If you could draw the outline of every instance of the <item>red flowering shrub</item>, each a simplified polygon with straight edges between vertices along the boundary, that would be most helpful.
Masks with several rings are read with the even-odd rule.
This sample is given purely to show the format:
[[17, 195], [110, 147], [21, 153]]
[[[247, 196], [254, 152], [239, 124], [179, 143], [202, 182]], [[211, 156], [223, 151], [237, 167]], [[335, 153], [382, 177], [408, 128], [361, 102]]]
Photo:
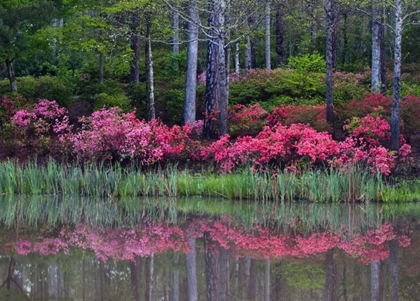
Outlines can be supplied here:
[[272, 129], [265, 127], [254, 139], [248, 136], [239, 138], [234, 142], [229, 141], [229, 136], [224, 136], [220, 140], [213, 143], [208, 147], [203, 149], [202, 153], [204, 158], [212, 158], [218, 163], [224, 172], [229, 172], [235, 167], [242, 164], [251, 163], [255, 168], [259, 166], [274, 163], [282, 167], [294, 165], [297, 161], [312, 164], [326, 161], [339, 153], [338, 144], [334, 141], [330, 135], [324, 132], [318, 132], [306, 125], [300, 124], [294, 124], [289, 127], [278, 124]]
[[[374, 172], [379, 172], [386, 175], [389, 175], [396, 162], [396, 155], [381, 145], [381, 143], [388, 143], [390, 136], [390, 127], [388, 121], [370, 114], [361, 119], [357, 118], [353, 118], [352, 122], [345, 126], [345, 129], [349, 131], [350, 135], [343, 141], [339, 143], [341, 154], [334, 163], [340, 165], [347, 164], [353, 164], [359, 162], [366, 162]], [[400, 156], [407, 157], [411, 152], [411, 147], [405, 143], [405, 140], [401, 137], [400, 142], [402, 146], [400, 152]]]
[[228, 116], [229, 132], [232, 137], [249, 135], [253, 136], [260, 132], [265, 124], [264, 117], [268, 114], [258, 103], [247, 107], [244, 105], [238, 104], [228, 109]]
[[419, 134], [420, 124], [420, 98], [412, 95], [403, 99], [401, 103], [401, 114], [402, 128], [402, 132], [407, 139], [409, 139], [414, 136]]
[[318, 131], [327, 131], [331, 129], [326, 120], [326, 105], [318, 105], [314, 106], [310, 105], [302, 105], [298, 106], [292, 105], [281, 105], [281, 106], [274, 108], [272, 113], [267, 116], [266, 120], [268, 125], [272, 127], [279, 123], [289, 126], [296, 123], [309, 124], [313, 128]]
[[128, 157], [145, 165], [149, 165], [163, 160], [169, 156], [189, 156], [196, 146], [196, 143], [187, 136], [195, 129], [192, 125], [187, 125], [183, 127], [175, 126], [170, 128], [157, 120], [153, 120], [149, 122], [142, 121], [137, 119], [134, 112], [128, 113], [123, 113], [121, 109], [115, 107], [108, 109], [102, 109], [94, 113], [90, 116], [81, 118], [82, 125], [82, 129], [73, 136], [72, 141], [73, 147], [79, 158], [94, 160], [101, 160], [106, 159], [113, 160]]

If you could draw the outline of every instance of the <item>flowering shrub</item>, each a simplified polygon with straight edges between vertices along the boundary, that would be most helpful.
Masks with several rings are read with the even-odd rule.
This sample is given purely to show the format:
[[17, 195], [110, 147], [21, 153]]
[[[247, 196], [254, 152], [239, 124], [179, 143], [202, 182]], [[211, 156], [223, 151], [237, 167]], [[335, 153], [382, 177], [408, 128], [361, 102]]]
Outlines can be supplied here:
[[94, 160], [131, 158], [140, 162], [145, 165], [149, 165], [163, 160], [169, 156], [189, 156], [194, 150], [197, 144], [188, 136], [194, 129], [194, 125], [187, 125], [182, 128], [178, 126], [168, 127], [158, 120], [153, 120], [149, 122], [142, 121], [137, 119], [134, 112], [128, 113], [123, 113], [120, 108], [102, 109], [94, 113], [90, 116], [81, 118], [82, 126], [82, 130], [76, 133], [72, 139], [73, 147], [79, 158]]
[[255, 136], [262, 129], [265, 124], [264, 116], [268, 113], [257, 103], [257, 104], [247, 107], [244, 105], [238, 104], [228, 109], [229, 131], [230, 135], [234, 137], [239, 136], [244, 136], [248, 135]]
[[402, 128], [402, 132], [407, 139], [409, 139], [414, 136], [418, 135], [420, 126], [420, 98], [412, 95], [403, 99], [401, 103], [401, 114]]
[[236, 166], [247, 163], [253, 164], [254, 168], [270, 163], [274, 163], [282, 167], [294, 165], [297, 161], [312, 164], [326, 161], [339, 153], [338, 144], [334, 141], [330, 135], [324, 132], [318, 132], [306, 125], [300, 124], [294, 124], [289, 127], [278, 124], [272, 129], [266, 127], [254, 138], [247, 136], [238, 138], [234, 143], [229, 141], [229, 136], [224, 136], [220, 140], [213, 143], [208, 147], [202, 150], [203, 157], [207, 159], [212, 158], [218, 163], [224, 172], [229, 172]]
[[268, 115], [266, 119], [268, 125], [272, 127], [278, 123], [285, 125], [290, 125], [298, 123], [307, 124], [318, 131], [326, 131], [330, 130], [330, 127], [326, 121], [326, 105], [318, 105], [314, 106], [310, 105], [302, 105], [298, 106], [292, 105], [281, 105], [281, 106], [274, 108], [273, 112]]

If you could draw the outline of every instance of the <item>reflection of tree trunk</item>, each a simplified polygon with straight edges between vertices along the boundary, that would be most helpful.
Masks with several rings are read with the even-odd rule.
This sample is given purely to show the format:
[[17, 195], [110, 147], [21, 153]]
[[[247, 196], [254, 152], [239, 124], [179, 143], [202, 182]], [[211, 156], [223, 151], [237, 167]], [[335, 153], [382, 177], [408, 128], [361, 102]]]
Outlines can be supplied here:
[[256, 301], [257, 299], [257, 272], [256, 261], [255, 259], [251, 259], [250, 268], [249, 282], [248, 293], [248, 300], [252, 301]]
[[171, 289], [172, 297], [172, 301], [179, 301], [179, 272], [178, 268], [179, 262], [179, 253], [175, 253], [173, 258], [174, 270], [172, 276], [172, 291]]
[[224, 247], [220, 247], [220, 253], [219, 257], [220, 267], [220, 296], [219, 301], [228, 301], [229, 299], [228, 289], [229, 279], [229, 257], [228, 252]]
[[145, 300], [148, 301], [152, 301], [153, 291], [153, 286], [154, 266], [154, 254], [151, 254], [146, 260], [146, 281]]
[[264, 280], [264, 301], [269, 301], [270, 299], [270, 259], [265, 259]]
[[397, 301], [399, 297], [399, 268], [398, 255], [399, 243], [397, 239], [394, 239], [389, 242], [389, 251], [390, 253], [389, 258], [390, 264], [391, 284], [390, 282], [391, 290], [391, 300], [393, 301]]
[[99, 270], [100, 292], [100, 301], [104, 301], [106, 296], [106, 272], [104, 262], [105, 261], [99, 260]]
[[55, 297], [56, 299], [58, 296], [58, 267], [57, 262], [56, 260], [52, 260], [49, 265], [50, 283], [50, 295]]
[[86, 273], [85, 269], [86, 269], [85, 257], [83, 255], [82, 262], [82, 300], [85, 301], [86, 301]]
[[250, 284], [250, 276], [251, 260], [250, 256], [246, 255], [245, 254], [244, 261], [244, 276], [243, 295], [243, 299], [246, 299], [247, 297], [247, 288], [249, 288]]
[[18, 92], [17, 85], [17, 83], [13, 67], [13, 60], [6, 59], [6, 64], [10, 86], [10, 90], [13, 92]]
[[219, 264], [217, 250], [213, 250], [214, 244], [215, 242], [210, 238], [210, 233], [206, 231], [204, 234], [205, 258], [205, 272], [206, 276], [207, 298], [208, 301], [218, 301], [220, 296], [219, 275]]
[[141, 278], [140, 276], [141, 274], [141, 262], [140, 258], [136, 256], [135, 261], [136, 262], [130, 262], [131, 283], [131, 287], [133, 295], [135, 301], [140, 301]]
[[326, 258], [326, 273], [325, 294], [325, 300], [328, 301], [336, 301], [337, 299], [337, 289], [338, 291], [337, 284], [338, 280], [337, 267], [335, 263], [334, 262], [334, 249], [331, 249], [327, 251]]
[[187, 281], [187, 289], [188, 301], [196, 301], [198, 300], [197, 277], [197, 273], [196, 268], [197, 270], [196, 251], [196, 242], [195, 238], [191, 238], [188, 242], [190, 248], [192, 248], [190, 252], [186, 254], [186, 259]]
[[372, 301], [376, 301], [383, 300], [383, 262], [375, 260], [371, 262], [371, 299]]
[[273, 292], [271, 300], [274, 301], [283, 301], [284, 299], [282, 296], [283, 290], [283, 286], [281, 274], [281, 263], [279, 262], [280, 263], [276, 263], [275, 275], [274, 286]]

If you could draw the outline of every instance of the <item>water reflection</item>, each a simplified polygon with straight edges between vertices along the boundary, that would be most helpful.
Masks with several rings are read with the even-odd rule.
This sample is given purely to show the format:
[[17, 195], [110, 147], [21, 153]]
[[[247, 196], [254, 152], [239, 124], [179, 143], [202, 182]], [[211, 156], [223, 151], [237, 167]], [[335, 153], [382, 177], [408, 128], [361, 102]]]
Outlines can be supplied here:
[[[35, 231], [25, 225], [26, 213], [21, 215], [23, 219], [3, 229], [0, 235], [0, 243], [3, 251], [0, 258], [0, 300], [171, 300], [370, 300], [416, 300], [420, 293], [418, 283], [420, 279], [418, 255], [420, 235], [415, 216], [411, 215], [415, 210], [360, 205], [326, 206], [307, 204], [274, 204], [269, 209], [247, 204], [237, 204], [236, 211], [212, 214], [191, 209], [183, 213], [178, 207], [173, 219], [167, 219], [169, 207], [154, 206], [160, 217], [154, 219], [144, 214], [143, 219], [132, 227], [110, 224], [103, 227], [93, 223], [71, 223], [67, 225], [41, 226]], [[152, 211], [143, 203], [143, 211]], [[239, 217], [240, 210], [249, 214]], [[251, 209], [257, 209], [259, 214], [251, 213]]]

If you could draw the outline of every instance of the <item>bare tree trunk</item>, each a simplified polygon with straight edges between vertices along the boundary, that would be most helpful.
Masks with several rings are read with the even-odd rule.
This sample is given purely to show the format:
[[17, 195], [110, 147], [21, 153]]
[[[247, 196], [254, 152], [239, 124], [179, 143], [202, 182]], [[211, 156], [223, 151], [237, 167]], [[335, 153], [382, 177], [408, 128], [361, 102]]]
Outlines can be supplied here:
[[207, 299], [209, 301], [218, 301], [220, 294], [220, 267], [218, 257], [218, 253], [210, 246], [215, 242], [210, 238], [210, 233], [206, 231], [204, 234], [205, 256], [205, 271], [206, 277]]
[[227, 83], [226, 61], [225, 50], [225, 22], [224, 15], [226, 8], [226, 4], [225, 0], [217, 0], [218, 22], [218, 30], [219, 34], [218, 39], [218, 50], [219, 72], [219, 90], [220, 94], [219, 98], [220, 122], [219, 135], [222, 136], [228, 134], [228, 118], [227, 113], [228, 106]]
[[400, 131], [399, 127], [400, 125], [400, 88], [401, 68], [402, 36], [403, 25], [402, 10], [402, 0], [395, 0], [395, 28], [394, 32], [395, 36], [394, 47], [394, 64], [393, 93], [392, 106], [390, 126], [391, 128], [390, 149], [396, 151], [399, 149], [400, 145], [399, 141]]
[[251, 68], [252, 70], [252, 55], [251, 51], [252, 51], [251, 39], [249, 35], [246, 37], [246, 41], [245, 58], [245, 73], [248, 74], [248, 72]]
[[238, 80], [239, 80], [240, 74], [240, 54], [239, 43], [235, 43], [235, 79]]
[[278, 66], [286, 64], [286, 60], [285, 37], [285, 11], [284, 13], [285, 5], [285, 0], [281, 0], [276, 6], [276, 17], [275, 21], [276, 35], [276, 51], [277, 55], [276, 62], [276, 66]]
[[382, 9], [381, 16], [381, 20], [379, 28], [380, 44], [380, 60], [381, 70], [380, 74], [381, 88], [381, 92], [384, 93], [387, 91], [386, 67], [386, 61], [385, 40], [385, 18], [386, 8], [384, 4]]
[[16, 77], [14, 72], [13, 65], [13, 60], [6, 59], [6, 64], [8, 76], [9, 82], [10, 91], [14, 92], [18, 92]]
[[265, 15], [265, 53], [266, 69], [271, 70], [271, 45], [270, 47], [271, 41], [270, 43], [271, 35], [270, 33], [271, 29], [271, 6], [270, 2], [266, 2]]
[[[390, 267], [391, 281], [390, 285], [391, 289], [391, 300], [394, 301], [398, 301], [399, 297], [399, 264], [398, 260], [399, 252], [398, 253], [399, 244], [398, 239], [394, 239], [389, 242], [389, 248], [390, 256], [389, 254]], [[399, 1], [403, 1], [401, 0], [396, 0]]]
[[380, 11], [378, 5], [379, 0], [372, 0], [372, 56], [371, 69], [372, 73], [371, 80], [371, 92], [379, 92], [381, 88], [380, 71], [381, 73], [381, 51], [380, 46], [381, 48], [380, 37]]
[[136, 256], [135, 260], [137, 261], [133, 262], [130, 262], [131, 283], [131, 288], [133, 293], [134, 301], [140, 301], [141, 277], [140, 278], [141, 272], [140, 274], [141, 268], [141, 262], [140, 258]]
[[131, 14], [131, 33], [130, 46], [133, 51], [133, 58], [130, 64], [130, 82], [137, 84], [139, 83], [139, 77], [140, 71], [139, 72], [140, 65], [139, 67], [140, 55], [140, 44], [141, 40], [139, 32], [140, 28], [139, 29], [140, 24], [139, 17], [139, 11], [136, 11]]
[[195, 0], [190, 2], [189, 7], [189, 15], [192, 21], [188, 25], [189, 33], [188, 35], [189, 39], [187, 53], [187, 62], [186, 83], [185, 100], [184, 104], [183, 119], [184, 124], [191, 123], [196, 120], [196, 98], [197, 76], [198, 45], [198, 38], [199, 30], [198, 26], [199, 18], [197, 2]]
[[[205, 103], [205, 116], [203, 130], [203, 139], [214, 139], [217, 135], [215, 127], [215, 123], [211, 115], [218, 109], [219, 103], [219, 75], [220, 73], [218, 67], [219, 63], [218, 58], [219, 58], [218, 53], [219, 49], [218, 44], [218, 38], [213, 38], [208, 40], [207, 53], [206, 80]], [[210, 0], [208, 5], [210, 16], [209, 14], [208, 24], [209, 28], [213, 28], [210, 31], [210, 36], [214, 37], [218, 36], [216, 30], [218, 24], [216, 12], [216, 0]]]
[[151, 43], [151, 13], [147, 13], [146, 16], [146, 74], [146, 94], [147, 114], [148, 120], [152, 120], [156, 117], [155, 112], [154, 84], [153, 63]]
[[325, 7], [326, 15], [326, 111], [327, 109], [326, 116], [327, 122], [333, 130], [334, 128], [333, 100], [333, 66], [334, 54], [333, 56], [334, 48], [333, 49], [334, 44], [333, 42], [334, 36], [335, 10], [333, 0], [327, 0]]
[[101, 51], [99, 51], [99, 81], [102, 85], [104, 81], [104, 53]]
[[197, 264], [196, 253], [197, 255], [196, 248], [196, 239], [194, 238], [190, 238], [188, 242], [189, 246], [192, 250], [190, 252], [186, 254], [186, 263], [187, 285], [187, 293], [188, 301], [198, 301], [198, 297], [197, 276]]
[[146, 281], [145, 300], [148, 301], [153, 301], [153, 287], [154, 267], [154, 254], [151, 254], [146, 260]]
[[[179, 44], [179, 13], [176, 11], [174, 11], [172, 16], [173, 18], [172, 22], [173, 24], [173, 29], [174, 33], [173, 38], [173, 52], [175, 55], [179, 55], [180, 51]], [[175, 7], [177, 7], [176, 5], [175, 3]]]

